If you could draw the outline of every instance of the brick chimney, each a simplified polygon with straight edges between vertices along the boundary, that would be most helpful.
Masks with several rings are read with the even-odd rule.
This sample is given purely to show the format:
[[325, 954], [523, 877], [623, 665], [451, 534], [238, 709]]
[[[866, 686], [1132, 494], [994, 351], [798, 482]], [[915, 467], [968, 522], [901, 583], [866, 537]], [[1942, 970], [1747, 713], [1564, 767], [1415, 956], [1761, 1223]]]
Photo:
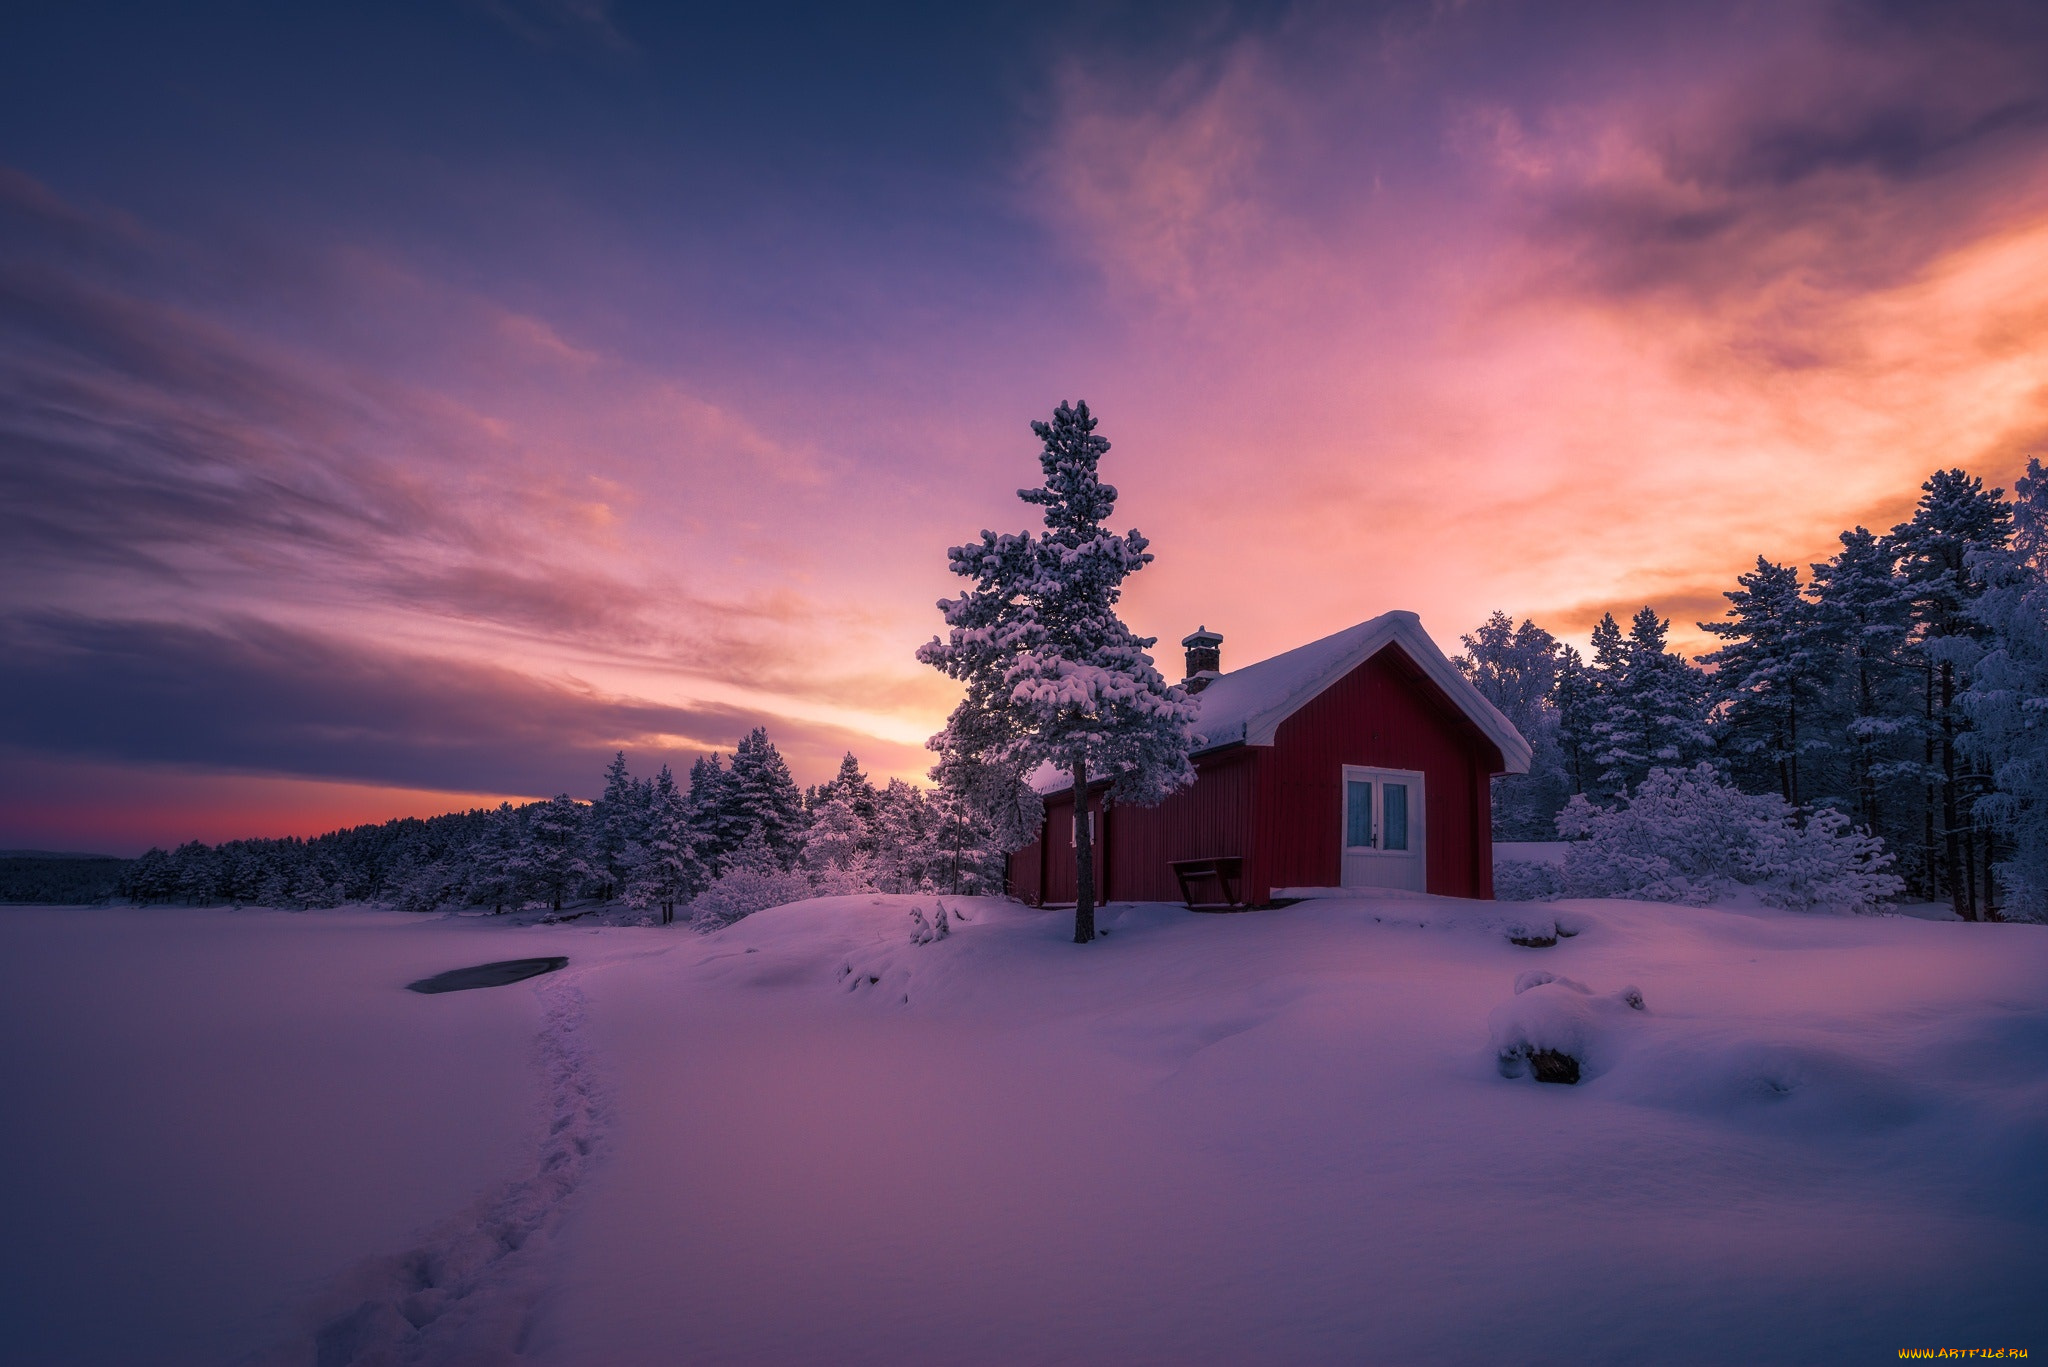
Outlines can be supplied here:
[[1186, 675], [1182, 685], [1191, 693], [1198, 693], [1220, 676], [1220, 648], [1223, 638], [1221, 634], [1208, 631], [1205, 625], [1184, 638], [1182, 644], [1186, 651]]

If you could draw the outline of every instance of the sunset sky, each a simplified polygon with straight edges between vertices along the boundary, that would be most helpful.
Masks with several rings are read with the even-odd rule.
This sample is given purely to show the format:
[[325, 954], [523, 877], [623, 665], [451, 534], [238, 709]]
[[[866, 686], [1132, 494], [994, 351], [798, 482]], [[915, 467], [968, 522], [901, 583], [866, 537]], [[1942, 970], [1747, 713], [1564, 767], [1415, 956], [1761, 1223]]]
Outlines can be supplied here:
[[0, 18], [0, 846], [135, 852], [152, 843], [289, 833], [597, 786], [614, 748], [643, 773], [766, 728], [807, 783], [852, 749], [874, 775], [919, 778], [954, 689], [911, 655], [938, 627], [947, 545], [1033, 522], [1014, 492], [1039, 476], [1030, 420], [1085, 398], [1114, 446], [1102, 469], [1159, 558], [1129, 586], [1127, 616], [1177, 679], [1179, 638], [1202, 623], [1224, 634], [1228, 669], [1395, 608], [1414, 609], [1446, 650], [1496, 606], [1577, 637], [1604, 611], [1656, 605], [1688, 652], [1754, 557], [1822, 559], [1842, 528], [1900, 521], [1932, 468], [1958, 464], [2002, 486], [2048, 445], [2048, 8], [2038, 4], [1574, 4], [819, 6], [676, 7], [580, 0], [332, 6], [39, 6]]

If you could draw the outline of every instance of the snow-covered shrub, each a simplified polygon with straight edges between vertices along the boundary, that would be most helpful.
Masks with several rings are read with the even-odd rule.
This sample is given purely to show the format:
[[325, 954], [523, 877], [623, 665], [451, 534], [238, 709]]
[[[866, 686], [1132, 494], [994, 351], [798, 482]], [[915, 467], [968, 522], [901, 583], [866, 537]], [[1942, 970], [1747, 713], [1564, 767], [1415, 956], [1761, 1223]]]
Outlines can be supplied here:
[[936, 906], [934, 916], [928, 920], [921, 909], [913, 907], [909, 913], [912, 924], [911, 943], [921, 945], [935, 942], [949, 936], [951, 928], [946, 910], [941, 903]]
[[1548, 901], [1562, 895], [1563, 884], [1561, 868], [1556, 864], [1522, 860], [1499, 860], [1494, 867], [1494, 890], [1496, 899], [1503, 901]]
[[704, 931], [715, 930], [764, 909], [806, 899], [817, 894], [810, 876], [801, 870], [785, 869], [763, 839], [752, 838], [743, 846], [721, 874], [689, 903], [693, 927]]
[[862, 859], [848, 868], [828, 868], [811, 873], [810, 878], [815, 896], [835, 896], [876, 891], [876, 886], [870, 868]]
[[1574, 842], [1566, 852], [1562, 881], [1565, 896], [1625, 897], [1703, 905], [1744, 886], [1768, 905], [1801, 910], [1860, 910], [1898, 894], [1904, 881], [1885, 871], [1893, 860], [1877, 838], [1849, 829], [1846, 816], [1828, 809], [1813, 812], [1802, 827], [1793, 808], [1775, 794], [1746, 794], [1723, 781], [1708, 764], [1687, 770], [1653, 769], [1636, 789], [1609, 808], [1596, 807], [1576, 795], [1558, 817], [1559, 834]]

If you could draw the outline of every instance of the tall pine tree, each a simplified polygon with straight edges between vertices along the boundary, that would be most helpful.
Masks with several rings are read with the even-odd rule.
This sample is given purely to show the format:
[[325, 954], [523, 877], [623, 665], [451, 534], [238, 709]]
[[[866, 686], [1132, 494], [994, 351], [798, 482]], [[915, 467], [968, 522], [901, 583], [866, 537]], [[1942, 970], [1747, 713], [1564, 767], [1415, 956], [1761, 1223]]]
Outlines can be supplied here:
[[1560, 717], [1555, 698], [1561, 662], [1560, 646], [1553, 635], [1526, 619], [1517, 627], [1504, 612], [1495, 611], [1477, 631], [1461, 638], [1466, 650], [1452, 661], [1531, 743], [1532, 757], [1527, 774], [1499, 776], [1492, 781], [1493, 837], [1509, 841], [1549, 840], [1555, 837], [1555, 817], [1574, 790], [1560, 743]]
[[728, 776], [728, 797], [738, 822], [742, 844], [757, 837], [784, 871], [795, 867], [806, 824], [802, 808], [802, 796], [783, 757], [768, 738], [764, 727], [756, 727], [740, 741], [734, 752]]
[[2048, 471], [2034, 458], [2015, 486], [2014, 529], [2010, 550], [1979, 550], [1969, 566], [1985, 587], [1972, 609], [1977, 621], [1992, 633], [1990, 645], [1958, 702], [1973, 724], [1960, 743], [1990, 774], [1994, 789], [1976, 803], [1977, 814], [2003, 838], [2006, 855], [1996, 868], [2010, 917], [2037, 921], [2048, 920]]
[[1612, 799], [1634, 787], [1653, 768], [1690, 768], [1709, 752], [1712, 742], [1706, 726], [1706, 688], [1701, 672], [1665, 644], [1669, 623], [1647, 605], [1635, 615], [1626, 638], [1610, 613], [1594, 630], [1596, 700], [1593, 707], [1593, 759], [1600, 796]]
[[[1060, 404], [1050, 421], [1031, 424], [1042, 445], [1043, 486], [1019, 491], [1020, 499], [1043, 509], [1044, 533], [982, 534], [979, 541], [950, 549], [950, 568], [974, 587], [939, 605], [950, 631], [920, 649], [918, 658], [968, 686], [945, 731], [928, 742], [941, 755], [940, 768], [970, 769], [984, 775], [979, 784], [1023, 805], [1015, 791], [1039, 764], [1049, 763], [1068, 777], [1079, 813], [1087, 810], [1091, 784], [1106, 781], [1105, 803], [1153, 804], [1192, 780], [1195, 706], [1182, 689], [1166, 684], [1147, 653], [1155, 639], [1134, 636], [1116, 612], [1124, 579], [1151, 561], [1146, 540], [1135, 530], [1119, 536], [1102, 525], [1114, 509], [1118, 490], [1099, 479], [1098, 462], [1110, 448], [1085, 404]], [[1087, 819], [1075, 822], [1077, 893], [1075, 942], [1094, 940], [1093, 834]]]
[[[1725, 621], [1699, 623], [1701, 629], [1727, 643], [1702, 659], [1715, 667], [1712, 683], [1717, 706], [1718, 748], [1740, 767], [1757, 765], [1774, 779], [1782, 797], [1795, 808], [1810, 800], [1801, 782], [1801, 761], [1827, 744], [1814, 716], [1824, 692], [1826, 644], [1821, 635], [1816, 608], [1807, 598], [1794, 567], [1774, 564], [1760, 555], [1752, 572], [1738, 576], [1738, 588], [1724, 594], [1731, 604]], [[1742, 783], [1754, 791], [1760, 784]]]
[[1975, 797], [1988, 787], [1988, 778], [1964, 758], [1956, 741], [1967, 720], [1956, 703], [1988, 632], [1972, 611], [1984, 589], [1976, 556], [2005, 549], [2012, 528], [2011, 512], [2001, 489], [1985, 489], [1981, 480], [1959, 469], [1937, 471], [1922, 485], [1923, 496], [1911, 519], [1893, 529], [1892, 540], [1911, 604], [1908, 650], [1922, 672], [1923, 837], [1928, 864], [1937, 864], [1955, 912], [1966, 919], [1978, 919], [1981, 897], [1976, 876], [1980, 863], [1987, 880], [1993, 854], [1969, 812]]
[[[1902, 654], [1908, 629], [1908, 598], [1888, 541], [1860, 526], [1840, 534], [1841, 550], [1830, 560], [1811, 566], [1816, 634], [1825, 652], [1821, 665], [1827, 687], [1826, 722], [1842, 760], [1840, 783], [1834, 794], [1857, 825], [1885, 839], [1894, 850], [1915, 852], [1918, 842], [1898, 838], [1908, 834], [1920, 768], [1902, 749], [1907, 734], [1919, 734]], [[1911, 885], [1925, 886], [1930, 875], [1914, 858], [1899, 865]]]

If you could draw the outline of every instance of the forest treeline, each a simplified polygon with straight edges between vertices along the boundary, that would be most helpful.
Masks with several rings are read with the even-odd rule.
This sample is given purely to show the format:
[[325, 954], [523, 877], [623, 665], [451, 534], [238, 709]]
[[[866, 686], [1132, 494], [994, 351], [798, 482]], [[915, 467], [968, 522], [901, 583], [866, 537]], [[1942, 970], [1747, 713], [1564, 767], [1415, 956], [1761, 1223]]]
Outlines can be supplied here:
[[1775, 793], [1800, 813], [1830, 808], [1882, 841], [1911, 897], [1951, 903], [1966, 920], [2048, 913], [2048, 496], [2048, 476], [2032, 461], [2013, 498], [1957, 468], [1934, 473], [1909, 519], [1881, 534], [1859, 527], [1840, 533], [1837, 554], [1805, 571], [1761, 557], [1729, 592], [1725, 616], [1699, 625], [1719, 647], [1690, 661], [1667, 645], [1668, 621], [1646, 605], [1625, 625], [1609, 614], [1593, 629], [1590, 660], [1540, 626], [1497, 612], [1464, 642], [1456, 664], [1533, 742], [1531, 772], [1495, 780], [1495, 839], [1556, 840], [1559, 814], [1576, 793], [1597, 807], [1622, 803], [1655, 770], [1689, 770], [1705, 762], [1747, 793]]
[[[1957, 468], [1931, 475], [1910, 518], [1887, 531], [1844, 530], [1835, 556], [1805, 569], [1760, 557], [1728, 592], [1725, 616], [1699, 625], [1720, 644], [1694, 660], [1668, 645], [1669, 621], [1647, 605], [1624, 624], [1609, 613], [1592, 631], [1589, 658], [1535, 623], [1498, 612], [1464, 639], [1456, 664], [1531, 740], [1531, 772], [1495, 780], [1495, 839], [1556, 840], [1560, 813], [1622, 808], [1654, 773], [1694, 772], [1703, 764], [1743, 793], [1777, 795], [1802, 820], [1824, 811], [1879, 841], [1911, 898], [1949, 901], [1963, 918], [2048, 917], [2048, 473], [2033, 461], [2011, 497]], [[830, 782], [801, 791], [764, 730], [756, 729], [730, 754], [700, 758], [683, 785], [668, 770], [635, 779], [619, 755], [596, 802], [550, 801], [364, 826], [307, 839], [252, 840], [151, 851], [125, 871], [118, 891], [139, 902], [316, 906], [371, 900], [414, 909], [619, 900], [671, 919], [679, 906], [714, 921], [820, 890], [1000, 892], [1003, 848], [1024, 828], [1010, 811], [985, 819], [960, 791], [868, 782], [850, 753]]]
[[602, 797], [586, 804], [563, 794], [547, 801], [361, 826], [309, 838], [258, 839], [150, 850], [126, 870], [118, 891], [135, 902], [317, 907], [379, 901], [408, 911], [470, 906], [502, 911], [542, 903], [556, 911], [576, 901], [622, 902], [667, 923], [684, 906], [700, 919], [725, 920], [822, 891], [935, 891], [968, 894], [1001, 891], [1002, 855], [963, 802], [895, 779], [877, 787], [849, 752], [832, 780], [801, 791], [765, 729], [755, 728], [731, 753], [700, 757], [682, 786], [665, 765], [654, 777], [633, 777], [622, 752], [607, 769]]

